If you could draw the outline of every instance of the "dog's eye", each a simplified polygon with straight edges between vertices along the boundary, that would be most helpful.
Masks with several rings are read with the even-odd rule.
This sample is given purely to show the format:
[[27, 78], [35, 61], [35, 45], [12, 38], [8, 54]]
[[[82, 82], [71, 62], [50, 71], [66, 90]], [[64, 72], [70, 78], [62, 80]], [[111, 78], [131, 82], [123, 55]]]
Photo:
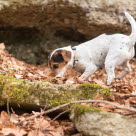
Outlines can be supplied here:
[[55, 64], [54, 66], [53, 64], [53, 69], [59, 68], [57, 67], [59, 66]]

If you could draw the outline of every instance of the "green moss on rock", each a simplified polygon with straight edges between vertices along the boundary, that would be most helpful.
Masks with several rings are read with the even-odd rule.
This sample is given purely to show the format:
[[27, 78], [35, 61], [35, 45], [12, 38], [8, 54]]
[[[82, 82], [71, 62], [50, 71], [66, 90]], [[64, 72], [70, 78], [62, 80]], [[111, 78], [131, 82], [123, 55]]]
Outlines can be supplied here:
[[86, 84], [81, 84], [79, 87], [80, 90], [81, 88], [83, 95], [83, 97], [88, 98], [92, 98], [97, 94], [95, 93], [100, 93], [101, 94], [105, 97], [109, 96], [110, 94], [110, 89], [108, 88], [101, 87], [100, 85], [88, 83], [84, 83]]
[[25, 100], [25, 99], [29, 98], [29, 87], [25, 85], [25, 83], [26, 85], [25, 80], [20, 79], [16, 79], [10, 76], [5, 76], [1, 75], [0, 78], [0, 97], [3, 99], [7, 99], [9, 101], [11, 100], [18, 103], [19, 105], [19, 103], [23, 103]]
[[51, 84], [51, 83], [43, 81], [37, 81], [31, 82], [28, 80], [20, 79], [16, 79], [13, 77], [9, 76], [5, 76], [1, 75], [0, 78], [0, 96], [1, 100], [0, 105], [1, 105], [5, 104], [2, 102], [7, 102], [19, 104], [24, 104], [25, 102], [25, 105], [30, 104], [37, 105], [41, 107], [44, 106], [48, 107], [47, 108], [60, 105], [66, 103], [73, 101], [85, 99], [92, 99], [99, 93], [103, 95], [104, 97], [110, 94], [110, 90], [106, 88], [104, 88], [98, 85], [88, 83], [80, 85], [72, 85], [74, 86], [64, 84], [60, 85]]
[[78, 119], [78, 117], [79, 117], [83, 114], [89, 112], [101, 112], [102, 110], [91, 106], [78, 104], [74, 104], [76, 105], [71, 106], [73, 110], [73, 112], [72, 110], [73, 115], [71, 115], [71, 119], [74, 120]]

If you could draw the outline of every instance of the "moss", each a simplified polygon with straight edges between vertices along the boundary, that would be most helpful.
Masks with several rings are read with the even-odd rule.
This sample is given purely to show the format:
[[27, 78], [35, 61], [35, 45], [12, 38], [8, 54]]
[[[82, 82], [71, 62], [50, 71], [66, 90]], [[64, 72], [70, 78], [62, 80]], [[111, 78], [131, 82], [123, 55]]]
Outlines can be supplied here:
[[110, 95], [110, 89], [102, 87], [101, 86], [96, 84], [86, 83], [87, 84], [83, 84], [76, 87], [71, 90], [70, 88], [69, 90], [70, 86], [60, 87], [57, 88], [58, 91], [54, 91], [51, 87], [51, 85], [48, 91], [44, 97], [43, 95], [43, 99], [44, 101], [46, 97], [48, 100], [49, 105], [52, 106], [56, 106], [66, 103], [73, 101], [84, 99], [91, 99], [99, 93], [103, 95], [103, 97], [106, 97]]
[[103, 110], [90, 106], [78, 104], [74, 104], [76, 105], [71, 106], [74, 111], [74, 119], [76, 119], [80, 116], [86, 112], [100, 112]]
[[50, 85], [51, 84], [46, 84], [46, 87], [49, 87]]
[[[68, 88], [60, 87], [57, 86], [56, 89], [54, 84], [53, 86], [48, 83], [44, 82], [31, 82], [26, 80], [18, 79], [13, 78], [15, 77], [7, 76], [2, 76], [1, 74], [0, 79], [0, 97], [9, 101], [10, 102], [14, 102], [19, 104], [22, 103], [36, 104], [43, 105], [47, 104], [49, 106], [56, 106], [61, 104], [66, 103], [71, 101], [72, 92], [67, 90], [69, 89]], [[37, 99], [39, 103], [36, 102]]]
[[[67, 86], [66, 88], [62, 87], [58, 87], [58, 91], [56, 91], [52, 94], [52, 98], [49, 98], [49, 104], [52, 106], [57, 106], [62, 104], [67, 103], [71, 101], [77, 100], [75, 99], [72, 100], [72, 91], [70, 90], [69, 92]], [[75, 98], [74, 94], [73, 97], [74, 98]]]
[[104, 98], [105, 97], [106, 97], [110, 95], [110, 89], [108, 88], [101, 87], [100, 85], [88, 83], [86, 83], [81, 85], [80, 84], [79, 89], [82, 90], [82, 94], [84, 94], [82, 96], [86, 98], [92, 98], [98, 93], [102, 94]]
[[100, 95], [101, 93], [104, 98], [105, 98], [111, 95], [111, 92], [109, 88], [102, 88], [104, 89], [100, 89], [99, 91]]
[[8, 84], [6, 84], [3, 89], [3, 98], [6, 98], [10, 100], [11, 99], [19, 103], [21, 103], [25, 101], [25, 98], [26, 100], [29, 96], [29, 94], [27, 86], [24, 86], [24, 84], [20, 84], [19, 85], [17, 84], [16, 84], [12, 83], [14, 84], [10, 83]]
[[18, 79], [16, 79], [10, 76], [5, 76], [1, 75], [0, 78], [0, 95], [2, 99], [7, 99], [9, 102], [12, 98], [12, 102], [14, 101], [18, 103], [18, 104], [24, 102], [26, 98], [27, 99], [29, 97], [28, 86], [26, 86], [24, 80]]
[[51, 83], [55, 80], [52, 78], [48, 78], [46, 79], [45, 79], [42, 81]]
[[[38, 81], [30, 82], [29, 80], [19, 79], [15, 79], [14, 77], [8, 76], [2, 76], [1, 74], [0, 79], [0, 99], [4, 101], [7, 100], [5, 101], [13, 102], [19, 104], [25, 103], [26, 104], [40, 105], [41, 106], [46, 105], [47, 108], [50, 107], [56, 106], [73, 101], [84, 99], [91, 99], [95, 97], [98, 93], [102, 94], [104, 97], [109, 95], [110, 94], [110, 90], [106, 88], [104, 88], [98, 85], [94, 84], [86, 83], [86, 84], [70, 86], [71, 85], [55, 85], [48, 83], [50, 82]], [[2, 101], [1, 103], [0, 101], [0, 105], [3, 105]]]

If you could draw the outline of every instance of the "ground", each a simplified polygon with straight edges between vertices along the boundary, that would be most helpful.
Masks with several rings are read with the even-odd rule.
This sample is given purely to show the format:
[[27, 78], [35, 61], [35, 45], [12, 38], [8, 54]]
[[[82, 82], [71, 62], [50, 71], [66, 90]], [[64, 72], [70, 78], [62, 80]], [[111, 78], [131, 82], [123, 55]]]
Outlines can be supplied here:
[[[30, 89], [25, 86], [27, 81], [32, 83], [35, 82], [48, 82], [49, 84], [45, 86], [52, 84], [59, 85], [65, 85], [68, 79], [74, 80], [73, 86], [78, 84], [79, 86], [78, 90], [82, 90], [82, 97], [87, 99], [91, 99], [89, 94], [92, 89], [91, 95], [95, 92], [95, 95], [91, 98], [101, 100], [105, 99], [112, 102], [118, 105], [122, 105], [131, 108], [136, 108], [136, 101], [135, 97], [127, 97], [126, 95], [134, 93], [136, 90], [136, 60], [135, 58], [131, 60], [131, 66], [133, 71], [127, 75], [124, 79], [120, 80], [116, 80], [109, 86], [105, 85], [107, 77], [104, 69], [101, 70], [92, 75], [89, 81], [82, 84], [78, 81], [78, 73], [74, 70], [66, 72], [66, 78], [62, 80], [63, 79], [58, 79], [54, 77], [55, 75], [48, 67], [44, 65], [40, 65], [36, 66], [37, 65], [28, 64], [15, 58], [5, 50], [5, 46], [2, 42], [0, 45], [0, 74], [1, 72], [0, 81], [0, 88], [1, 92], [4, 91], [8, 92], [7, 94], [15, 97], [14, 99], [18, 98], [17, 101], [23, 101], [22, 97], [23, 98], [27, 99], [27, 97], [31, 95], [26, 91]], [[38, 112], [34, 112], [31, 114], [26, 113], [21, 115], [17, 115], [18, 111], [16, 114], [12, 108], [12, 112], [7, 101], [7, 113], [2, 110], [0, 117], [1, 122], [0, 123], [0, 133], [2, 136], [11, 134], [20, 136], [28, 134], [30, 136], [35, 134], [44, 135], [45, 130], [47, 132], [47, 136], [49, 136], [57, 134], [61, 136], [65, 135], [66, 136], [82, 136], [75, 128], [73, 123], [69, 120], [68, 115], [69, 112], [67, 108], [63, 110], [62, 114], [63, 118], [59, 119], [56, 112], [55, 117], [50, 116], [40, 116], [36, 118], [25, 121], [21, 124], [18, 124], [20, 120], [30, 117], [38, 113], [42, 113], [42, 111]], [[136, 114], [133, 114], [129, 111], [125, 111], [118, 108], [114, 106], [102, 103], [95, 102], [90, 104], [84, 104], [88, 107], [85, 109], [81, 107], [81, 111], [76, 114], [82, 113], [85, 110], [101, 110], [118, 113], [123, 115], [132, 117], [136, 117]], [[122, 72], [122, 66], [116, 70], [116, 75]], [[91, 108], [87, 108], [91, 106], [98, 108], [99, 109]], [[68, 102], [72, 100], [65, 100], [64, 104]], [[58, 104], [53, 103], [52, 107], [53, 106], [57, 106]], [[16, 93], [11, 95], [11, 94], [12, 91]], [[63, 104], [60, 100], [59, 104]], [[97, 90], [100, 92], [96, 94]], [[59, 116], [61, 115], [59, 110]], [[5, 83], [7, 84], [3, 87]]]

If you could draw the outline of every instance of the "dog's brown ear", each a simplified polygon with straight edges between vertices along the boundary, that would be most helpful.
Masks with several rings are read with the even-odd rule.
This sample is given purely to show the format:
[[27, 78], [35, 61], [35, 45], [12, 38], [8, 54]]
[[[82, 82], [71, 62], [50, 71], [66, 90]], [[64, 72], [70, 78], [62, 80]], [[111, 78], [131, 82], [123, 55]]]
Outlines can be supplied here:
[[66, 50], [61, 50], [61, 55], [62, 53], [63, 59], [67, 62], [69, 62], [71, 59], [71, 52]]

